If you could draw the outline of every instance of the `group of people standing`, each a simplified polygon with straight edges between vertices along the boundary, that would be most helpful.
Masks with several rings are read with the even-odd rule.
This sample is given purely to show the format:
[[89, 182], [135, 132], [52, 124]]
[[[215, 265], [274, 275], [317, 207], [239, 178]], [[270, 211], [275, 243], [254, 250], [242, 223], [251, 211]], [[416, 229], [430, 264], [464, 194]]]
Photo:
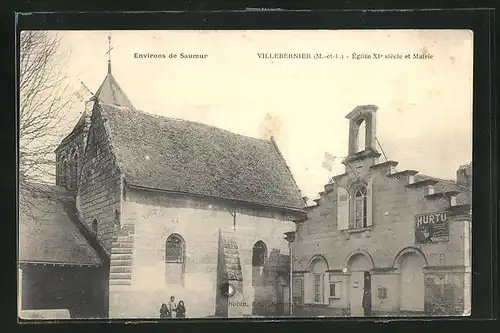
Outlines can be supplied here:
[[[175, 301], [175, 297], [171, 295], [169, 303], [167, 304], [163, 303], [160, 309], [160, 317], [161, 319], [172, 318], [185, 318], [185, 308], [184, 303], [181, 299], [177, 304]], [[174, 314], [175, 311], [175, 316]]]

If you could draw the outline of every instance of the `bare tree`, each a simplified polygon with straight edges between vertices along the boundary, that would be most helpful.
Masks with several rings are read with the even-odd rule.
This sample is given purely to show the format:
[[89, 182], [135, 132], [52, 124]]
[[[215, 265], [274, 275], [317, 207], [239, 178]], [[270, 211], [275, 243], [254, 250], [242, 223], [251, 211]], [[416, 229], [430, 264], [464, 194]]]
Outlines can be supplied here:
[[55, 178], [55, 157], [54, 152], [62, 137], [61, 127], [65, 119], [64, 114], [70, 107], [72, 100], [67, 93], [68, 87], [66, 76], [62, 74], [62, 70], [69, 55], [61, 51], [60, 44], [61, 39], [56, 33], [47, 31], [22, 31], [20, 37], [20, 57], [19, 122], [19, 171], [20, 211], [30, 214], [30, 198], [34, 195], [47, 195], [37, 183], [48, 183]]

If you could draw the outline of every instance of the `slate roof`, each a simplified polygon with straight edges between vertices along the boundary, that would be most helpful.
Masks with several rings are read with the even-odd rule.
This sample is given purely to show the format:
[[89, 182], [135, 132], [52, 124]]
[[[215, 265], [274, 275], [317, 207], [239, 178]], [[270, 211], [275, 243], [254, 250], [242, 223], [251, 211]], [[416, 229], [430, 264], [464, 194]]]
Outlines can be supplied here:
[[461, 192], [456, 196], [456, 205], [462, 205], [471, 204], [472, 202], [471, 194], [471, 190], [459, 185], [453, 180], [447, 180], [420, 174], [416, 174], [415, 177], [415, 181], [419, 181], [428, 179], [432, 179], [438, 181], [434, 186], [435, 193], [441, 193], [453, 191]]
[[[456, 181], [452, 180], [438, 178], [430, 176], [423, 174], [416, 174], [413, 181], [418, 182], [426, 180], [434, 180], [439, 182], [434, 185], [434, 193], [443, 193], [447, 192], [456, 191], [460, 192], [456, 197], [456, 205], [463, 205], [472, 204], [471, 190], [466, 188], [462, 186], [457, 185]], [[316, 201], [316, 203], [309, 203], [307, 207], [309, 209], [319, 206]], [[320, 200], [318, 198], [311, 201]]]
[[74, 205], [73, 199], [64, 187], [41, 184], [31, 184], [29, 194], [20, 195], [20, 206], [25, 206], [19, 210], [19, 261], [26, 263], [45, 263], [101, 266], [102, 262], [97, 252], [87, 241], [67, 214], [68, 206]]
[[105, 103], [112, 104], [133, 109], [134, 107], [131, 102], [121, 88], [118, 83], [109, 71], [104, 80], [95, 94], [93, 99], [97, 99]]
[[56, 150], [58, 149], [64, 144], [71, 140], [72, 135], [77, 132], [82, 130], [85, 126], [86, 120], [90, 118], [86, 111], [84, 111], [79, 119], [77, 123], [74, 127], [72, 131], [66, 136], [65, 136]]
[[[95, 94], [91, 98], [90, 100], [98, 100], [107, 103], [130, 108], [135, 108], [119, 85], [109, 69], [108, 73]], [[90, 119], [90, 114], [84, 111], [77, 123], [73, 129], [61, 142], [61, 144], [68, 142], [73, 134], [83, 129], [85, 125], [87, 119]]]
[[262, 140], [233, 133], [219, 128], [196, 122], [157, 116], [133, 109], [119, 107], [99, 102], [99, 108], [110, 132], [110, 140], [119, 166], [128, 185], [236, 200], [276, 207], [295, 209], [303, 209], [304, 205], [301, 194], [285, 161], [272, 141]]
[[415, 182], [417, 182], [430, 179], [438, 181], [439, 182], [434, 185], [434, 189], [435, 193], [440, 193], [452, 191], [457, 191], [461, 192], [462, 191], [459, 186], [457, 186], [456, 182], [453, 180], [442, 179], [422, 174], [417, 174], [413, 177], [415, 178]]

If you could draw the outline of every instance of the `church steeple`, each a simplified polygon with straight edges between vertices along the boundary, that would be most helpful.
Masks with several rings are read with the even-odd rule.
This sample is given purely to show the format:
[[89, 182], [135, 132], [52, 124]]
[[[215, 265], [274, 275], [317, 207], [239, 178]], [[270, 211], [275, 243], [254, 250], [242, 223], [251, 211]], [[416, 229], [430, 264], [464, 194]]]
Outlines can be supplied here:
[[111, 45], [111, 35], [108, 35], [108, 52], [107, 50], [108, 58], [108, 74], [112, 75], [111, 74], [111, 50], [114, 48]]
[[108, 54], [108, 71], [106, 77], [93, 97], [93, 100], [99, 100], [103, 102], [117, 105], [134, 109], [134, 107], [115, 79], [112, 74], [111, 59], [111, 52], [113, 49], [111, 42], [111, 35], [108, 35], [108, 48], [106, 54]]

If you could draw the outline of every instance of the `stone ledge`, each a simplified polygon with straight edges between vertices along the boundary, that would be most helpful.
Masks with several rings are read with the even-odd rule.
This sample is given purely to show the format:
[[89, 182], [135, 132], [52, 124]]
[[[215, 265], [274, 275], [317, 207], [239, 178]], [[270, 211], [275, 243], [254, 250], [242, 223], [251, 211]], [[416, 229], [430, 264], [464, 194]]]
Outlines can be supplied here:
[[425, 198], [430, 199], [449, 198], [457, 195], [461, 192], [457, 191], [448, 191], [446, 192], [437, 192], [425, 195]]
[[431, 179], [426, 179], [424, 180], [418, 181], [404, 185], [406, 186], [404, 187], [411, 188], [425, 186], [432, 186], [438, 183], [439, 183], [439, 181]]
[[110, 269], [110, 273], [132, 273], [132, 267], [130, 266], [111, 266]]
[[113, 242], [112, 244], [112, 248], [133, 248], [134, 244], [133, 242], [124, 242], [121, 241], [117, 242]]
[[133, 254], [133, 248], [112, 248], [111, 250], [111, 254]]
[[372, 229], [372, 227], [363, 227], [365, 228], [348, 229], [343, 230], [344, 232], [349, 234], [358, 233], [362, 233], [367, 231], [371, 231]]
[[405, 171], [401, 171], [387, 174], [386, 176], [390, 178], [395, 178], [393, 177], [399, 178], [404, 177], [408, 177], [410, 181], [410, 179], [413, 175], [414, 176], [419, 173], [419, 171], [413, 170], [403, 170]]
[[131, 273], [116, 273], [112, 272], [114, 273], [110, 273], [110, 281], [113, 280], [131, 279]]
[[132, 264], [132, 260], [126, 260], [116, 259], [112, 259], [110, 263], [110, 266], [131, 266]]
[[127, 280], [122, 279], [118, 280], [109, 280], [109, 284], [112, 285], [130, 285], [132, 284], [131, 280]]
[[125, 254], [121, 253], [111, 253], [111, 261], [118, 260], [131, 260], [132, 258], [132, 253]]

